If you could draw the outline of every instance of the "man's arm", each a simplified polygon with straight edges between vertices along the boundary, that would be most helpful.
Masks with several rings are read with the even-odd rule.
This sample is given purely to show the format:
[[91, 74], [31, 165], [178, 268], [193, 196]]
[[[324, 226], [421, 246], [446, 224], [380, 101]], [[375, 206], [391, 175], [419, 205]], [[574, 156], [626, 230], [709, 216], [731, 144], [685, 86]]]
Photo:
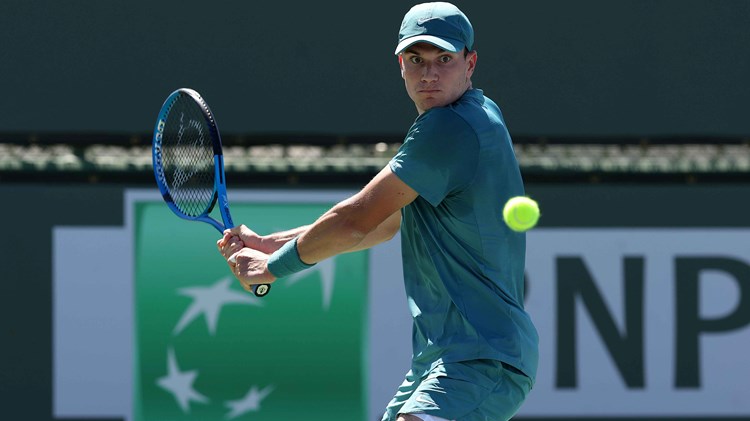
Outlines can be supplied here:
[[300, 257], [305, 263], [315, 263], [341, 253], [369, 248], [393, 237], [398, 230], [401, 222], [400, 210], [417, 198], [418, 194], [395, 175], [387, 165], [360, 192], [336, 205], [323, 215], [298, 238], [297, 245]]
[[[241, 225], [225, 232], [223, 238], [217, 241], [217, 245], [226, 259], [244, 247], [249, 247], [267, 254], [273, 253], [286, 243], [311, 229], [311, 224], [267, 235], [259, 235], [245, 225]], [[400, 230], [401, 216], [399, 208], [369, 233], [354, 247], [343, 252], [352, 252], [364, 250], [391, 239]]]
[[395, 212], [385, 221], [378, 226], [375, 230], [371, 232], [355, 247], [346, 251], [348, 253], [368, 249], [393, 238], [400, 229], [401, 221], [401, 214], [400, 210]]
[[247, 247], [268, 254], [273, 253], [289, 241], [295, 238], [309, 229], [309, 225], [302, 226], [288, 230], [266, 235], [259, 235], [251, 229], [243, 224], [225, 231], [223, 237], [217, 241], [217, 246], [224, 257], [228, 258], [233, 254], [245, 247]]
[[[324, 214], [314, 223], [306, 227], [289, 231], [297, 235], [296, 251], [302, 262], [312, 264], [341, 253], [359, 250], [373, 246], [392, 237], [397, 232], [400, 225], [400, 209], [415, 200], [418, 194], [395, 175], [388, 167], [384, 167], [360, 192], [336, 205]], [[268, 252], [245, 248], [228, 257], [228, 263], [239, 280], [247, 290], [253, 284], [271, 282], [276, 278], [267, 269]], [[229, 231], [233, 235], [239, 235], [241, 227], [236, 227]]]
[[[308, 230], [309, 225], [299, 227], [288, 230], [266, 235], [259, 235], [243, 224], [234, 229], [235, 235], [232, 230], [225, 231], [224, 235], [217, 243], [218, 248], [226, 259], [246, 246], [270, 255], [285, 244]], [[355, 247], [345, 252], [354, 252], [370, 248], [385, 241], [390, 240], [400, 229], [401, 216], [400, 211], [396, 211], [385, 221], [378, 226], [376, 230], [371, 232]]]

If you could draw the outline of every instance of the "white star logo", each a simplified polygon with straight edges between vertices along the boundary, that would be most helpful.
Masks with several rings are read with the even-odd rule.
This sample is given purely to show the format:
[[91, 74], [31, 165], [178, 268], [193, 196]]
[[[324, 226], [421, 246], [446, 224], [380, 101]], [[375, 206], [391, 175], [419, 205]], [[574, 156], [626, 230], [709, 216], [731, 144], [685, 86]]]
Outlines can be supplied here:
[[157, 384], [162, 388], [172, 393], [183, 412], [188, 413], [190, 409], [189, 407], [190, 401], [194, 401], [202, 403], [206, 403], [210, 400], [193, 389], [193, 384], [198, 374], [197, 370], [181, 372], [177, 363], [173, 349], [168, 349], [168, 375], [157, 379]]
[[193, 297], [193, 302], [185, 311], [173, 331], [174, 336], [179, 334], [185, 327], [202, 314], [204, 313], [209, 332], [213, 336], [215, 333], [221, 309], [225, 304], [237, 304], [263, 306], [263, 300], [247, 293], [231, 290], [232, 280], [228, 277], [218, 280], [214, 285], [207, 287], [193, 287], [183, 288], [178, 291], [182, 295]]
[[289, 277], [286, 283], [288, 287], [294, 284], [304, 277], [316, 271], [320, 273], [323, 305], [323, 310], [329, 310], [334, 288], [335, 272], [334, 257], [320, 262], [312, 268], [294, 274]]
[[226, 415], [226, 419], [232, 419], [249, 412], [256, 412], [260, 410], [260, 405], [263, 399], [265, 399], [274, 389], [272, 385], [270, 385], [259, 391], [257, 386], [252, 386], [245, 396], [239, 400], [229, 401], [226, 402], [226, 406], [231, 409], [230, 413]]

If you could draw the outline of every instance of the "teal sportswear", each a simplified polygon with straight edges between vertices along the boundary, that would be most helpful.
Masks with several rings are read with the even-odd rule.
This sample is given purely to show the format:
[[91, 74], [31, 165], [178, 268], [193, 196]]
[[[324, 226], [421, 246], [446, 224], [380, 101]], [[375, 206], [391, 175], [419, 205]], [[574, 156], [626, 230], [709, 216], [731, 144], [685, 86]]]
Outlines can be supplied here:
[[502, 220], [502, 207], [509, 198], [524, 194], [524, 187], [507, 128], [498, 106], [478, 89], [469, 89], [459, 100], [448, 106], [432, 108], [418, 117], [410, 129], [401, 148], [389, 164], [392, 171], [419, 194], [418, 198], [402, 210], [401, 234], [405, 284], [409, 306], [413, 319], [413, 373], [426, 373], [439, 364], [481, 359], [497, 360], [514, 367], [532, 379], [536, 376], [538, 356], [538, 336], [530, 318], [524, 309], [525, 234], [511, 231]]

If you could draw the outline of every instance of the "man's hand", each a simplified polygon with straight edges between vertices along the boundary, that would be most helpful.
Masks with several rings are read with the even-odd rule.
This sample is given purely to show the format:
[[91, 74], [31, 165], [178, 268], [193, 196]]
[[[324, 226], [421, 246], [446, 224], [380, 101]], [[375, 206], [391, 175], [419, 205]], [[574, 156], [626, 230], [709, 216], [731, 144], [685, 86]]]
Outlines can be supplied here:
[[[259, 235], [245, 225], [240, 225], [233, 228], [225, 230], [222, 238], [217, 241], [217, 246], [225, 259], [238, 251], [243, 247], [248, 247], [269, 254], [276, 250], [268, 247], [263, 237]], [[239, 243], [241, 246], [237, 248]]]
[[245, 247], [230, 256], [227, 260], [227, 262], [236, 278], [239, 280], [243, 288], [248, 292], [252, 292], [252, 286], [259, 284], [270, 284], [277, 279], [267, 270], [267, 263], [269, 255], [262, 252]]
[[217, 247], [219, 251], [226, 260], [234, 275], [240, 282], [243, 288], [249, 292], [253, 292], [252, 286], [258, 284], [269, 284], [276, 279], [267, 269], [268, 255], [274, 250], [264, 250], [263, 246], [262, 237], [244, 225], [241, 225], [224, 231], [223, 237], [217, 241]]
[[217, 241], [217, 248], [226, 261], [233, 255], [246, 246], [239, 236], [231, 234], [229, 230], [224, 232], [223, 237]]

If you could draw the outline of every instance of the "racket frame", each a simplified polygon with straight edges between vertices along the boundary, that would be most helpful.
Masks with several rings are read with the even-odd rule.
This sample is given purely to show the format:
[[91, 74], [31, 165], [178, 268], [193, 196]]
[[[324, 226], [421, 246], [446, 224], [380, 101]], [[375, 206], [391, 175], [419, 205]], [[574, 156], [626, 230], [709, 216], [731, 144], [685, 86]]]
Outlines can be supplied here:
[[[226, 187], [222, 145], [219, 131], [209, 107], [197, 92], [188, 88], [182, 88], [171, 93], [165, 101], [159, 113], [154, 131], [152, 153], [153, 167], [158, 187], [163, 198], [172, 212], [184, 219], [209, 223], [221, 233], [226, 229], [235, 227], [230, 213]], [[167, 118], [177, 98], [183, 95], [188, 95], [195, 103], [201, 111], [203, 118], [208, 126], [214, 154], [214, 196], [209, 206], [198, 216], [187, 215], [177, 206], [166, 183], [161, 152], [162, 139]], [[211, 217], [210, 214], [217, 202], [219, 205], [219, 209], [223, 223]]]

